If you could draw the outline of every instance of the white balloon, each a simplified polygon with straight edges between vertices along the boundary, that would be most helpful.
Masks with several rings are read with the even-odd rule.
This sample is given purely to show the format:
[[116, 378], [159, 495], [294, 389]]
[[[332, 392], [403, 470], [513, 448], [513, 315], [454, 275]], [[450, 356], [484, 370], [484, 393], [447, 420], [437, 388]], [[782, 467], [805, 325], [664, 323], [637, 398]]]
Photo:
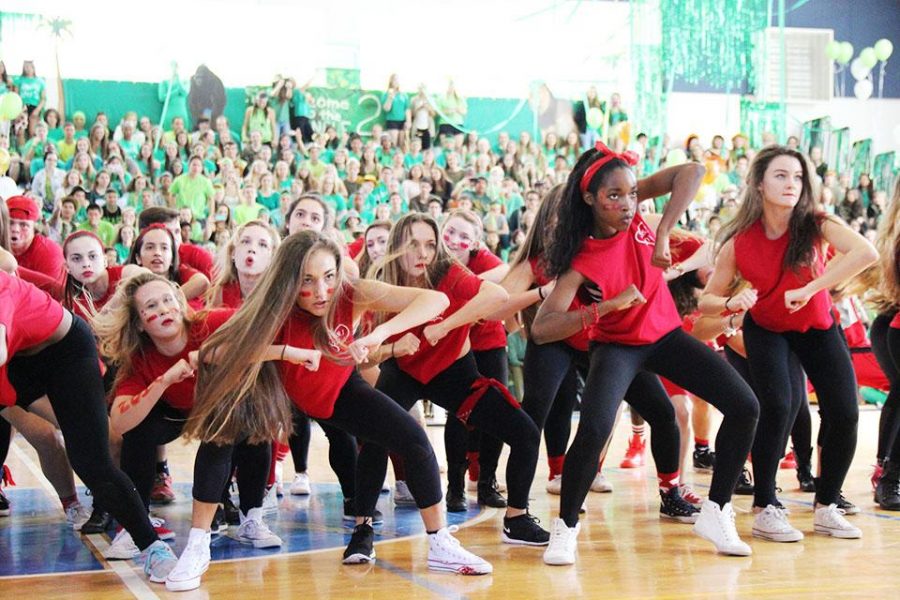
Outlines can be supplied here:
[[852, 60], [850, 65], [850, 69], [851, 73], [855, 80], [859, 81], [865, 79], [869, 74], [871, 69], [862, 63], [859, 57]]
[[873, 90], [873, 84], [870, 80], [866, 79], [861, 80], [857, 81], [854, 87], [854, 93], [856, 97], [861, 100], [865, 100], [869, 98], [872, 94]]
[[5, 200], [10, 197], [18, 195], [21, 193], [13, 179], [5, 176], [0, 178], [0, 199]]

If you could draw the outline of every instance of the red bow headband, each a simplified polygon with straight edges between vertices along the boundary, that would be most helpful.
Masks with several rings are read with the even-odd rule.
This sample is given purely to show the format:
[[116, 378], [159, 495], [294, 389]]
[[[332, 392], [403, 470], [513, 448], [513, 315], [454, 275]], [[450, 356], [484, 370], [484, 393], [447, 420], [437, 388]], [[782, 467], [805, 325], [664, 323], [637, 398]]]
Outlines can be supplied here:
[[636, 152], [628, 150], [622, 153], [615, 153], [601, 141], [598, 141], [595, 146], [596, 150], [604, 155], [590, 165], [583, 174], [580, 184], [580, 189], [582, 193], [586, 192], [592, 179], [598, 170], [613, 159], [618, 159], [631, 166], [637, 165], [640, 157]]

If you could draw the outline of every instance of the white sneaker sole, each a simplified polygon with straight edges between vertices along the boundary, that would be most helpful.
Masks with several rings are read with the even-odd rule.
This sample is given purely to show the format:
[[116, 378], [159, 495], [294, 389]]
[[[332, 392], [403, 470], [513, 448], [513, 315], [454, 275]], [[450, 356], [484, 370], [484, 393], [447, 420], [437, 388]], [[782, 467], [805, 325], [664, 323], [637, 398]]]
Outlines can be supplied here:
[[507, 536], [505, 532], [501, 532], [501, 538], [502, 542], [507, 544], [514, 545], [524, 546], [541, 547], [549, 545], [549, 540], [545, 542], [533, 542], [512, 538]]
[[543, 559], [545, 564], [553, 566], [566, 566], [575, 564], [575, 557], [562, 557], [558, 556], [548, 557], [545, 552]]
[[785, 543], [789, 543], [802, 541], [804, 538], [803, 532], [797, 531], [780, 533], [774, 532], [768, 532], [754, 528], [752, 530], [752, 536], [774, 542]]
[[854, 530], [834, 529], [819, 525], [814, 525], [814, 529], [815, 533], [829, 536], [841, 539], [860, 539], [862, 536], [862, 532], [858, 530]]
[[202, 575], [205, 574], [209, 567], [208, 563], [202, 570], [200, 574], [193, 578], [181, 580], [172, 580], [168, 578], [165, 581], [166, 590], [175, 592], [192, 590], [200, 587]]
[[428, 567], [430, 570], [455, 573], [461, 575], [475, 576], [491, 574], [493, 571], [492, 565], [478, 565], [480, 566], [440, 563], [429, 560]]
[[687, 524], [695, 524], [699, 517], [699, 512], [693, 515], [689, 516], [672, 516], [661, 513], [659, 515], [660, 519], [670, 521]]
[[342, 563], [347, 565], [364, 564], [368, 564], [376, 562], [376, 555], [373, 549], [371, 556], [360, 553], [355, 553], [346, 558], [342, 559]]
[[744, 557], [752, 555], [752, 549], [748, 548], [721, 548], [716, 545], [715, 541], [696, 529], [692, 532], [699, 537], [711, 543], [715, 546], [717, 554], [724, 556], [729, 556]]

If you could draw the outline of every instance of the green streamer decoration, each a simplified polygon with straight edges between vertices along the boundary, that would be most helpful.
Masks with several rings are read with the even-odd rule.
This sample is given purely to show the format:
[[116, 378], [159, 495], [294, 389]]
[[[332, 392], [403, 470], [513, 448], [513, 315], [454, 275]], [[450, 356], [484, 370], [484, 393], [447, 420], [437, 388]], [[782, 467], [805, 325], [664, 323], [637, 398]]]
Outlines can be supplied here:
[[756, 102], [743, 97], [740, 102], [740, 113], [741, 133], [747, 136], [751, 146], [757, 148], [762, 146], [762, 138], [764, 133], [773, 133], [777, 141], [786, 139], [785, 124], [782, 104], [775, 102]]
[[754, 34], [767, 26], [767, 0], [667, 0], [660, 3], [662, 14], [662, 52], [663, 68], [666, 73], [673, 73], [689, 83], [697, 84], [703, 82], [723, 90], [739, 90], [745, 81], [752, 80], [753, 70], [752, 52]]

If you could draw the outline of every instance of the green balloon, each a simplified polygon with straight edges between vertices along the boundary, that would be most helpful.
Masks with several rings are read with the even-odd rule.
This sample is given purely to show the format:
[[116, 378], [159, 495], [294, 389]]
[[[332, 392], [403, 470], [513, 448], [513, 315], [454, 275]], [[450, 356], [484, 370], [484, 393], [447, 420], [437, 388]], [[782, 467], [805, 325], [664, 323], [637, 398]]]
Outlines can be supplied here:
[[18, 117], [21, 113], [23, 109], [23, 103], [21, 98], [17, 93], [11, 92], [6, 92], [0, 99], [0, 119], [5, 120], [12, 120]]
[[833, 40], [826, 45], [825, 52], [827, 57], [832, 60], [837, 60], [840, 55], [841, 49], [841, 43], [837, 41]]
[[877, 63], [878, 59], [875, 52], [873, 48], [869, 47], [863, 49], [860, 53], [859, 58], [863, 65], [870, 69], [874, 67]]
[[853, 56], [854, 49], [852, 44], [848, 42], [841, 42], [841, 52], [837, 60], [838, 64], [844, 65], [848, 64]]
[[879, 39], [874, 46], [874, 52], [879, 61], [887, 61], [892, 54], [893, 50], [893, 45], [891, 41], [887, 39]]

